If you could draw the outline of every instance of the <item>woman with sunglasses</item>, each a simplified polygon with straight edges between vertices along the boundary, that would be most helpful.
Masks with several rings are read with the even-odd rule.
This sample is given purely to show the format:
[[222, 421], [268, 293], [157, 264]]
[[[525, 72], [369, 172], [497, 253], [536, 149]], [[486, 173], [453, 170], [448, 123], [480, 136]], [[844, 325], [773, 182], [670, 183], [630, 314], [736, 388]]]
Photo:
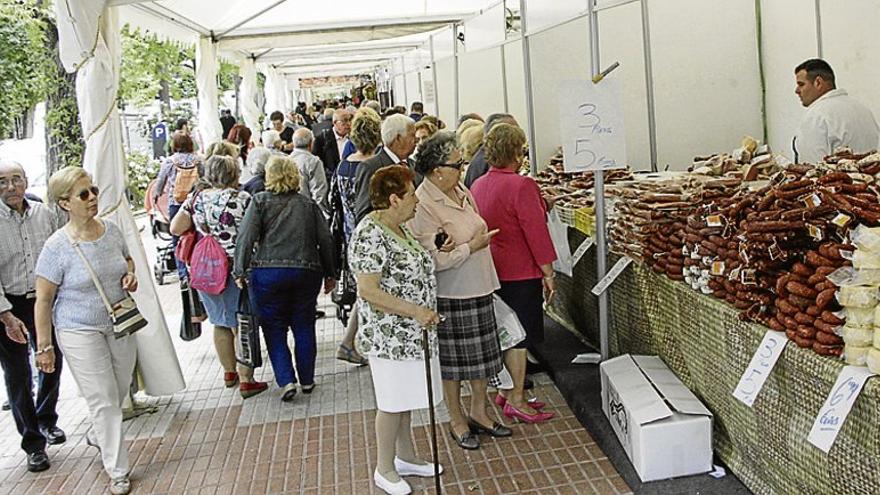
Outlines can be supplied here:
[[[502, 358], [494, 312], [493, 292], [500, 287], [488, 246], [497, 230], [490, 231], [480, 216], [473, 198], [460, 182], [462, 161], [454, 132], [440, 131], [424, 140], [419, 147], [415, 170], [425, 178], [416, 192], [419, 202], [415, 215], [409, 226], [421, 245], [432, 254], [436, 267], [438, 312], [446, 317], [438, 326], [441, 373], [451, 421], [450, 434], [457, 444], [463, 449], [477, 449], [480, 445], [478, 433], [495, 437], [506, 437], [512, 434], [510, 429], [494, 421], [487, 413], [487, 380], [502, 370]], [[468, 380], [472, 391], [469, 414], [464, 414], [461, 402], [461, 383]]]
[[114, 303], [126, 298], [126, 292], [134, 292], [138, 286], [131, 257], [120, 229], [112, 223], [98, 218], [98, 188], [93, 185], [91, 177], [81, 168], [70, 166], [53, 174], [48, 183], [48, 196], [69, 214], [69, 222], [46, 241], [35, 268], [37, 297], [35, 307], [37, 337], [36, 364], [41, 371], [53, 372], [55, 360], [51, 337], [54, 321], [58, 346], [62, 348], [70, 369], [90, 412], [92, 427], [86, 434], [86, 443], [99, 449], [104, 467], [111, 479], [110, 492], [116, 494], [126, 494], [130, 490], [128, 454], [123, 444], [122, 403], [128, 393], [136, 358], [135, 341], [131, 336], [114, 336], [113, 325], [90, 271], [94, 271], [109, 301]]

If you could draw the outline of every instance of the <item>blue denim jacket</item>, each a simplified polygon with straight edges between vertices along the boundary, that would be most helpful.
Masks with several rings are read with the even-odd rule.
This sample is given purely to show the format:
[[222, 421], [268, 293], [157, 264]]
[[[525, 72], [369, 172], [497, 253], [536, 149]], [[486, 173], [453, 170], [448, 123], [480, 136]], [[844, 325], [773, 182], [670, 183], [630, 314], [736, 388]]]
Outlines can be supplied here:
[[325, 277], [336, 277], [337, 268], [334, 258], [334, 243], [325, 219], [318, 205], [310, 199], [296, 192], [278, 194], [266, 191], [253, 196], [238, 231], [235, 253], [233, 273], [234, 277], [242, 277], [249, 268], [266, 267], [280, 267], [310, 269], [319, 272]]

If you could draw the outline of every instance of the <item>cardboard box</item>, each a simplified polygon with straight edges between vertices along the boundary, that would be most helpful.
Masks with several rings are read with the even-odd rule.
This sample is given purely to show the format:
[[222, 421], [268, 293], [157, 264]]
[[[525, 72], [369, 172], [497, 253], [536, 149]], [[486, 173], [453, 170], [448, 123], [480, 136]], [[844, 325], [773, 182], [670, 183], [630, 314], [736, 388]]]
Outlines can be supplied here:
[[712, 414], [672, 372], [658, 356], [634, 356], [627, 354], [600, 363], [603, 410], [641, 480], [645, 482], [708, 472], [712, 470]]

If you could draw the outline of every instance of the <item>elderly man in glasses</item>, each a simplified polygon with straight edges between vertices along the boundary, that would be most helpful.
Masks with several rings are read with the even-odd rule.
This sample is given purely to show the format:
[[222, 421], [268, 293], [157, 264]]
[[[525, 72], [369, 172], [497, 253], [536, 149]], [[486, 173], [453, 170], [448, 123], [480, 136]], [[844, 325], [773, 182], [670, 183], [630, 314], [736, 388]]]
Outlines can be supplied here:
[[3, 369], [7, 393], [17, 428], [22, 437], [21, 447], [27, 453], [27, 469], [32, 472], [42, 471], [50, 467], [45, 444], [56, 445], [67, 441], [64, 432], [56, 426], [58, 418], [56, 411], [62, 360], [61, 353], [56, 353], [55, 370], [51, 373], [39, 372], [39, 387], [35, 399], [32, 392], [32, 376], [28, 346], [36, 343], [34, 319], [35, 285], [35, 265], [45, 241], [63, 222], [48, 206], [26, 198], [27, 178], [21, 165], [15, 162], [0, 160], [0, 323], [5, 331], [0, 332], [0, 363]]

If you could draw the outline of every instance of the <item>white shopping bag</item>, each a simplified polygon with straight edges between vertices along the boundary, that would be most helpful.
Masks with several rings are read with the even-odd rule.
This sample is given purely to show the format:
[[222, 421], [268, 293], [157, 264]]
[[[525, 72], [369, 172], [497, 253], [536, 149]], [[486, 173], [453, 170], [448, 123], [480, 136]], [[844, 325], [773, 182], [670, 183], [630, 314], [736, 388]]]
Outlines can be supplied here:
[[548, 225], [549, 231], [557, 256], [557, 260], [553, 262], [553, 269], [562, 273], [570, 277], [572, 276], [573, 262], [573, 257], [568, 240], [568, 228], [559, 218], [556, 209], [551, 209], [548, 215]]
[[523, 341], [526, 335], [525, 330], [515, 312], [496, 294], [493, 296], [494, 302], [494, 307], [497, 329], [502, 352], [511, 348]]

